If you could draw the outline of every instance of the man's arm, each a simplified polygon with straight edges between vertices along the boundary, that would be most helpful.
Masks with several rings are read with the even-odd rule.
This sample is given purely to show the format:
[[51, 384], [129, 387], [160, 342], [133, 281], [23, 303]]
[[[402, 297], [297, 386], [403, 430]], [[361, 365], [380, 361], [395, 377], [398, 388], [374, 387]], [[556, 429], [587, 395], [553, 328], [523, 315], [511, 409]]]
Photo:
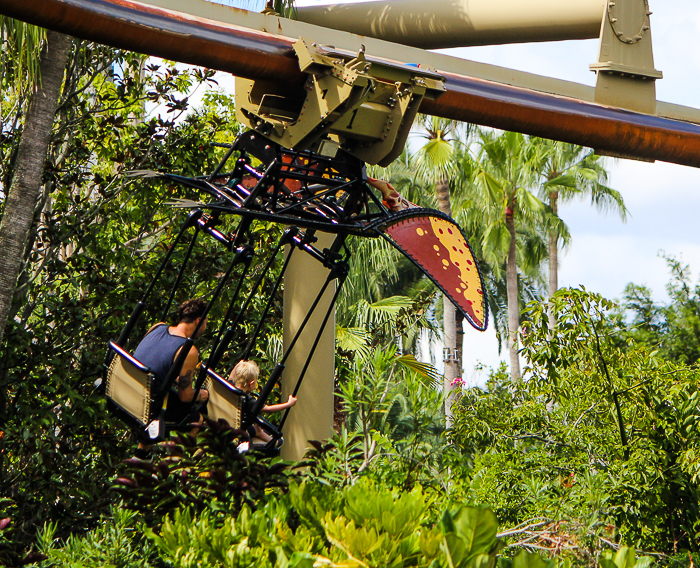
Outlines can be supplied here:
[[[193, 382], [198, 361], [198, 351], [196, 347], [192, 346], [183, 365], [177, 380], [178, 392], [180, 400], [184, 402], [193, 402], [195, 391], [193, 387]], [[208, 390], [201, 389], [198, 396], [198, 401], [206, 401], [208, 398]]]

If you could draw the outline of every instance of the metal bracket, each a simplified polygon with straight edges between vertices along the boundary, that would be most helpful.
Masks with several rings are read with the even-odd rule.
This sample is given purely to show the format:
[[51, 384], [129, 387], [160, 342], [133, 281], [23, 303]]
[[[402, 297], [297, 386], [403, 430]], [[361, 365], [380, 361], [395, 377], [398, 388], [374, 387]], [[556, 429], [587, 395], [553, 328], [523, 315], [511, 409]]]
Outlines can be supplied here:
[[648, 0], [609, 0], [605, 4], [601, 30], [598, 62], [590, 65], [590, 69], [597, 73], [595, 97], [596, 102], [649, 114], [656, 114], [656, 100], [655, 81], [662, 78], [662, 73], [654, 68], [649, 9]]
[[445, 363], [454, 362], [456, 363], [459, 362], [460, 356], [460, 352], [459, 348], [450, 349], [449, 347], [443, 347], [443, 360]]
[[284, 147], [299, 150], [310, 150], [332, 158], [341, 149], [367, 163], [385, 166], [391, 163], [402, 151], [411, 126], [423, 98], [434, 99], [445, 91], [444, 80], [434, 69], [394, 63], [365, 56], [364, 47], [356, 54], [329, 46], [322, 46], [301, 38], [294, 46], [301, 70], [309, 75], [301, 90], [289, 85], [273, 85], [268, 82], [258, 82], [236, 78], [237, 119]]

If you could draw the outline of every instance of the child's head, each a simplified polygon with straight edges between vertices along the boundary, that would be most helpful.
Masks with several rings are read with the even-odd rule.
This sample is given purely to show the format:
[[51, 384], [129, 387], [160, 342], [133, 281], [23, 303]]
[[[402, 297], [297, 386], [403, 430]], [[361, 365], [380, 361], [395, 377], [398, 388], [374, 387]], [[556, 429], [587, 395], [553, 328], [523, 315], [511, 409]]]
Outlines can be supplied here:
[[242, 360], [236, 364], [229, 377], [236, 387], [247, 392], [252, 391], [255, 387], [255, 382], [257, 381], [260, 371], [258, 366], [254, 361]]

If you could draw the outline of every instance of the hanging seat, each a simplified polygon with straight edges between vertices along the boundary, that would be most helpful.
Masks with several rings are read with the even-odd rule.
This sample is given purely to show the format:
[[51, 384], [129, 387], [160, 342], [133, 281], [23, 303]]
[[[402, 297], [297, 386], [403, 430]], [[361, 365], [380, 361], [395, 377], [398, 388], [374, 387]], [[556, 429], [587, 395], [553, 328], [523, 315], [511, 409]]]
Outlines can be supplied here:
[[155, 376], [150, 369], [114, 342], [109, 342], [111, 360], [106, 374], [105, 393], [108, 409], [135, 431], [139, 440], [151, 444], [161, 441], [167, 433], [175, 430], [184, 432], [192, 429], [196, 425], [184, 418], [181, 422], [166, 422], [165, 417], [169, 396], [178, 396], [175, 388], [161, 396], [161, 403], [158, 399]]
[[242, 401], [245, 393], [236, 387], [212, 370], [207, 368], [206, 371], [208, 375], [203, 387], [209, 392], [209, 398], [207, 404], [207, 413], [209, 418], [215, 421], [221, 419], [225, 420], [232, 428], [240, 429], [242, 425]]
[[[232, 428], [241, 429], [250, 425], [242, 423], [242, 405], [245, 392], [239, 389], [214, 371], [203, 365], [208, 376], [203, 386], [209, 393], [209, 398], [207, 404], [207, 414], [210, 419], [215, 420], [224, 419]], [[253, 420], [264, 428], [273, 438], [275, 442], [282, 437], [278, 429], [270, 423], [257, 415]], [[257, 438], [253, 438], [249, 441], [253, 449], [264, 451], [275, 450], [274, 445]]]
[[109, 409], [138, 432], [142, 433], [142, 437], [152, 440], [156, 440], [163, 436], [165, 426], [159, 418], [160, 410], [154, 412], [154, 401], [152, 395], [155, 391], [155, 377], [149, 368], [136, 359], [114, 342], [110, 341], [109, 346], [113, 356], [106, 375], [105, 393]]

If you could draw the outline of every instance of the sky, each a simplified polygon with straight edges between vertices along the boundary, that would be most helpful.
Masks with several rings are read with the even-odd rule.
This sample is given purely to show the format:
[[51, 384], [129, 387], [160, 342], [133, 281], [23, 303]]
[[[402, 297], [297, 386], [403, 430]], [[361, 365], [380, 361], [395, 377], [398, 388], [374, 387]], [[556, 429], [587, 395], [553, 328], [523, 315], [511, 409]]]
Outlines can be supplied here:
[[[610, 299], [619, 298], [629, 282], [650, 287], [657, 302], [667, 301], [665, 289], [669, 274], [666, 263], [659, 255], [662, 251], [690, 265], [694, 283], [700, 270], [700, 242], [696, 218], [700, 213], [700, 170], [659, 162], [653, 164], [626, 160], [609, 161], [610, 186], [621, 192], [629, 211], [628, 221], [624, 224], [616, 215], [599, 213], [586, 202], [571, 203], [561, 206], [560, 215], [570, 228], [572, 243], [560, 256], [560, 286], [583, 286]], [[700, 50], [697, 45], [700, 34], [700, 2], [696, 0], [649, 0], [655, 65], [665, 76], [656, 82], [658, 100], [700, 108]], [[598, 39], [590, 40], [461, 48], [442, 51], [455, 56], [594, 86], [596, 77], [587, 67], [597, 59]], [[464, 361], [465, 369], [463, 377], [469, 384], [484, 384], [485, 371], [473, 371], [477, 361], [491, 367], [508, 358], [505, 351], [499, 356], [493, 327], [481, 334], [468, 326], [465, 330]], [[327, 1], [299, 0], [299, 5], [328, 3]]]
[[[659, 256], [661, 252], [681, 259], [690, 266], [695, 283], [700, 271], [700, 245], [698, 216], [700, 212], [700, 170], [661, 162], [649, 163], [626, 160], [608, 162], [610, 186], [621, 192], [630, 214], [625, 224], [616, 215], [599, 213], [586, 202], [571, 203], [561, 207], [560, 214], [571, 230], [572, 244], [561, 256], [559, 281], [561, 287], [582, 285], [611, 299], [619, 298], [629, 282], [650, 287], [655, 301], [663, 302], [668, 299], [665, 289], [669, 274], [665, 260]], [[700, 108], [700, 53], [697, 42], [700, 31], [700, 4], [695, 0], [649, 0], [655, 65], [665, 76], [656, 83], [658, 100]], [[451, 55], [590, 85], [595, 85], [595, 76], [587, 66], [597, 60], [598, 39], [592, 40], [463, 48], [443, 51]], [[491, 367], [500, 361], [493, 329], [482, 334], [466, 328], [464, 349], [465, 363], [465, 379], [471, 384], [482, 384], [486, 374], [472, 370], [478, 360]], [[506, 360], [505, 349], [500, 358]]]

